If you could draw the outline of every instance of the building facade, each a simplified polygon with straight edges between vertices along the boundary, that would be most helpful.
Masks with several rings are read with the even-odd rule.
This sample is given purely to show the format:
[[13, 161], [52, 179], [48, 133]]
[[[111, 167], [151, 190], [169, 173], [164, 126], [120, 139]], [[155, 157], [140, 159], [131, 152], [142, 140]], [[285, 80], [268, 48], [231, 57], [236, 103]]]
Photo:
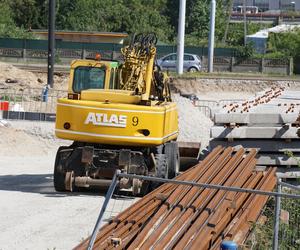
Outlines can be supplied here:
[[[258, 7], [260, 11], [276, 10], [289, 11], [300, 11], [300, 0], [245, 0], [246, 3], [246, 6], [254, 6]], [[244, 0], [234, 0], [234, 7], [241, 6], [243, 5], [244, 1]]]
[[[123, 44], [124, 39], [128, 37], [128, 33], [106, 32], [94, 32], [74, 31], [55, 31], [55, 39], [63, 41], [77, 42], [86, 43], [106, 43]], [[31, 32], [41, 39], [47, 40], [48, 38], [48, 31], [46, 30], [32, 30]]]

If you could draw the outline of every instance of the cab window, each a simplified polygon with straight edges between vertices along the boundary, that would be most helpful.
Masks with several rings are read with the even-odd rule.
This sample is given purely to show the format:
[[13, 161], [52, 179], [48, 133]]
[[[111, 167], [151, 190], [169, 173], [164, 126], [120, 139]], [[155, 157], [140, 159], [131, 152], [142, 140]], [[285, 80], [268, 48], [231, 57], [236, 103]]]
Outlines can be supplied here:
[[102, 89], [104, 88], [105, 80], [105, 67], [94, 67], [80, 66], [75, 69], [74, 73], [73, 88], [74, 92], [80, 93], [82, 90], [91, 89]]

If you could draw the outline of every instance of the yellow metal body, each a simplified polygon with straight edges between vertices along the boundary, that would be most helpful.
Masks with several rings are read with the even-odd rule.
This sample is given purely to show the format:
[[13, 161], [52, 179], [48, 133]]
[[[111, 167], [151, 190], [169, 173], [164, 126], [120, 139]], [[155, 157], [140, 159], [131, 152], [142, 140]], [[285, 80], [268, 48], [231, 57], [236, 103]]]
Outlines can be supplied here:
[[[150, 95], [153, 64], [154, 56], [146, 66], [142, 75], [145, 79], [139, 78], [139, 84], [145, 83], [136, 94], [137, 89], [122, 88], [122, 83], [112, 74], [117, 74], [119, 69], [115, 62], [111, 62], [90, 60], [77, 60], [71, 63], [70, 79], [68, 90], [69, 95], [77, 95], [78, 99], [72, 98], [62, 98], [58, 100], [57, 107], [55, 132], [57, 137], [70, 140], [84, 142], [113, 145], [144, 146], [156, 146], [172, 140], [176, 140], [178, 133], [178, 117], [176, 105], [175, 103], [164, 101], [152, 101], [148, 100]], [[86, 89], [77, 94], [74, 90], [73, 81], [76, 67], [105, 68], [104, 89]]]
[[[77, 141], [105, 144], [126, 145], [136, 146], [159, 145], [171, 140], [176, 139], [178, 134], [177, 115], [176, 105], [173, 103], [166, 103], [156, 106], [149, 106], [115, 103], [109, 103], [93, 101], [88, 101], [61, 99], [58, 102], [57, 110], [56, 133], [57, 137]], [[63, 128], [66, 122], [71, 125], [69, 129]]]

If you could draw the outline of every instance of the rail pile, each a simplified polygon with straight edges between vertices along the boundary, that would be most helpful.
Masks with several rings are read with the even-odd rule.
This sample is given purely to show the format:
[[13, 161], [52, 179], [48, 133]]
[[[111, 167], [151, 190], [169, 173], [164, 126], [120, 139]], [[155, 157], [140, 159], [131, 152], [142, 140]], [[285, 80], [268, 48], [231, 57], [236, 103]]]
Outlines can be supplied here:
[[[223, 239], [230, 239], [242, 244], [248, 236], [252, 223], [256, 222], [269, 196], [257, 195], [248, 193], [205, 188], [165, 183], [121, 213], [110, 221], [99, 230], [93, 249], [220, 249], [220, 244]], [[242, 148], [236, 151], [232, 147], [224, 148], [218, 146], [202, 162], [175, 178], [180, 180], [219, 185], [268, 191], [272, 190], [276, 183], [275, 168], [271, 168], [260, 171], [255, 170], [256, 164], [256, 150], [246, 151]], [[89, 239], [87, 239], [74, 249], [86, 249]]]
[[[210, 143], [210, 147], [213, 148], [218, 145], [234, 147], [240, 145], [246, 148], [256, 148], [259, 150], [258, 159], [258, 165], [291, 166], [297, 166], [300, 155], [300, 139], [297, 134], [300, 125], [299, 121], [300, 103], [300, 91], [289, 91], [282, 88], [274, 88], [261, 93], [247, 101], [224, 105], [221, 109], [216, 111], [214, 115], [214, 125], [211, 129], [211, 137], [214, 138]], [[285, 155], [285, 151], [293, 152], [294, 157], [290, 158]]]

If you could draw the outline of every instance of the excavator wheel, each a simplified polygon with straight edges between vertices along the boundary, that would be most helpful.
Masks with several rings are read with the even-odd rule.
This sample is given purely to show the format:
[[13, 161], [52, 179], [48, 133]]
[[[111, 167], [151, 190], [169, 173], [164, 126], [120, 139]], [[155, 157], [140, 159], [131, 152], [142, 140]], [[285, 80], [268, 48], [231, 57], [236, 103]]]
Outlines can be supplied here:
[[[166, 155], [161, 153], [162, 149], [163, 148], [157, 150], [159, 151], [155, 154], [155, 177], [162, 178], [167, 178], [167, 168], [168, 168], [167, 164], [167, 159]], [[151, 191], [155, 189], [161, 185], [163, 183], [159, 182], [150, 182], [149, 185], [149, 191]]]
[[60, 192], [64, 192], [66, 191], [65, 184], [65, 177], [66, 173], [63, 167], [62, 162], [62, 155], [61, 151], [65, 149], [66, 149], [70, 148], [66, 146], [60, 146], [58, 150], [56, 156], [54, 168], [54, 186], [55, 190]]
[[166, 178], [171, 179], [173, 179], [178, 174], [180, 166], [180, 163], [179, 150], [177, 142], [173, 141], [166, 143], [164, 149], [165, 155], [167, 159], [167, 173]]
[[165, 154], [157, 154], [155, 155], [156, 167], [156, 177], [163, 178], [167, 178], [168, 167], [168, 163], [167, 158]]

